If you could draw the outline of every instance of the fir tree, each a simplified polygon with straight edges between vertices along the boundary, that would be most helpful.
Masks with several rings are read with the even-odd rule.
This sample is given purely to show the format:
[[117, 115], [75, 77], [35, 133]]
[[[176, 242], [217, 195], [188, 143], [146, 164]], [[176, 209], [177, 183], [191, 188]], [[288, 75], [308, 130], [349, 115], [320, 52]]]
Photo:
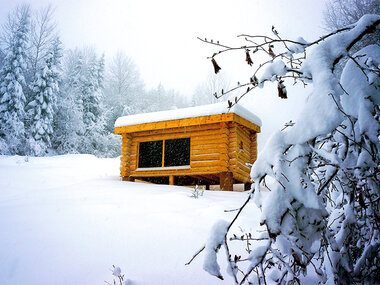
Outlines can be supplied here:
[[0, 138], [8, 145], [8, 151], [12, 154], [24, 152], [25, 130], [24, 124], [25, 114], [24, 108], [26, 103], [25, 92], [26, 88], [25, 75], [27, 67], [26, 64], [26, 54], [28, 38], [30, 13], [28, 5], [16, 9], [14, 13], [8, 17], [8, 38], [6, 50], [6, 56], [0, 74]]
[[59, 74], [57, 69], [60, 63], [61, 54], [60, 51], [60, 43], [58, 38], [53, 44], [51, 51], [46, 55], [45, 65], [36, 76], [36, 78], [32, 86], [32, 93], [33, 99], [27, 106], [27, 113], [30, 120], [30, 130], [29, 130], [31, 137], [29, 141], [30, 143], [31, 152], [36, 155], [40, 155], [44, 153], [46, 149], [52, 146], [51, 141], [51, 137], [53, 134], [53, 124], [54, 112], [56, 109], [57, 94], [59, 90], [58, 84], [59, 78]]

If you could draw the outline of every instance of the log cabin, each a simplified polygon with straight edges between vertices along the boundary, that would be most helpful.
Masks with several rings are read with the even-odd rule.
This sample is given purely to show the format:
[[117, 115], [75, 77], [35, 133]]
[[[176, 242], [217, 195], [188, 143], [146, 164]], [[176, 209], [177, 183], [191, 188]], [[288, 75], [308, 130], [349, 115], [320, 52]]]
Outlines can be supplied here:
[[250, 166], [257, 158], [257, 135], [260, 131], [261, 121], [257, 116], [238, 104], [229, 109], [225, 102], [215, 104], [150, 113], [131, 115], [118, 118], [115, 123], [115, 134], [122, 135], [121, 161], [120, 174], [123, 181], [133, 181], [137, 179], [158, 183], [166, 183], [172, 185], [192, 185], [196, 184], [205, 185], [207, 190], [210, 185], [220, 185], [220, 189], [232, 191], [234, 184], [245, 184], [245, 189], [249, 189], [251, 185], [250, 172]]

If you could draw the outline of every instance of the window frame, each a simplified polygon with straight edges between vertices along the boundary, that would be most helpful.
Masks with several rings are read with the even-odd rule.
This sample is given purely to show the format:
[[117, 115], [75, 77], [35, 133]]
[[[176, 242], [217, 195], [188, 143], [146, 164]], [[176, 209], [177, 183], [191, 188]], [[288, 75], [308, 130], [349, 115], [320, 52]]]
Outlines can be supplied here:
[[[137, 156], [136, 154], [137, 159], [136, 164], [136, 170], [140, 170], [141, 171], [145, 170], [160, 169], [173, 169], [190, 168], [191, 160], [191, 137], [179, 137], [177, 138], [166, 138], [155, 140], [146, 140], [138, 142], [137, 151]], [[166, 166], [165, 168], [165, 141], [168, 140], [176, 140], [178, 139], [189, 139], [189, 164], [184, 165], [172, 166]], [[141, 167], [139, 166], [140, 160], [140, 144], [143, 143], [150, 142], [154, 142], [156, 141], [162, 141], [162, 155], [161, 166], [153, 167]]]

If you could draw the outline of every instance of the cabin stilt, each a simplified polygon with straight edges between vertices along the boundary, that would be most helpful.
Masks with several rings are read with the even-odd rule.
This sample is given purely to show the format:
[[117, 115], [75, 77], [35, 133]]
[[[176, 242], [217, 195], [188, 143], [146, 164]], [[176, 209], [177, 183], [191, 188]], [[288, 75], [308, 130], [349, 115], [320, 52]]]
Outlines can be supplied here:
[[123, 176], [122, 179], [122, 181], [127, 181], [134, 182], [135, 180], [135, 178], [130, 176]]
[[220, 175], [220, 189], [224, 191], [232, 191], [233, 189], [233, 184], [234, 180], [233, 177], [233, 173], [231, 172], [221, 172]]
[[169, 178], [169, 185], [175, 185], [175, 177], [172, 175], [170, 175]]

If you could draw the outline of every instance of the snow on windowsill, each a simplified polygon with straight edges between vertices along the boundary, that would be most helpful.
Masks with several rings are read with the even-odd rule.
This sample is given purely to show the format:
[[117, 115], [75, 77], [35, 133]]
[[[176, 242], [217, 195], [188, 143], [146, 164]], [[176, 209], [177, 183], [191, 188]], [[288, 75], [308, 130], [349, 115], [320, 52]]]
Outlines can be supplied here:
[[142, 168], [137, 168], [136, 171], [140, 171], [157, 170], [163, 170], [180, 169], [190, 169], [190, 165], [185, 165], [183, 166], [179, 166], [163, 167], [158, 167]]

